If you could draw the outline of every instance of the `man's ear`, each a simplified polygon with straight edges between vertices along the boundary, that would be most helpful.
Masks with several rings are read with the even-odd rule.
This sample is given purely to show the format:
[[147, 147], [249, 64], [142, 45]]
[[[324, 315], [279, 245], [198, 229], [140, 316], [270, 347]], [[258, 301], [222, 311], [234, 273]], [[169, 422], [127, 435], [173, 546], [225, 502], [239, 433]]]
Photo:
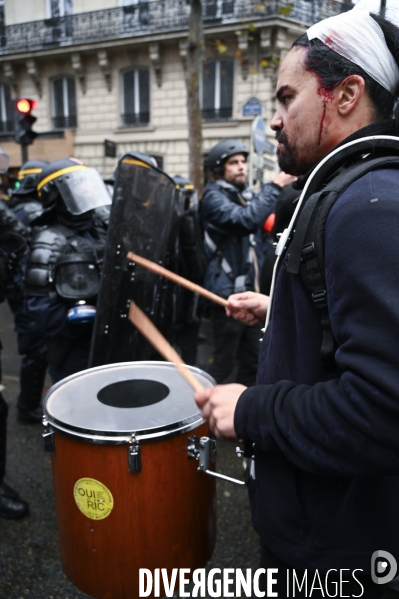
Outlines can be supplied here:
[[358, 75], [350, 75], [338, 85], [338, 111], [341, 116], [348, 116], [358, 105], [365, 92], [365, 83], [363, 78]]

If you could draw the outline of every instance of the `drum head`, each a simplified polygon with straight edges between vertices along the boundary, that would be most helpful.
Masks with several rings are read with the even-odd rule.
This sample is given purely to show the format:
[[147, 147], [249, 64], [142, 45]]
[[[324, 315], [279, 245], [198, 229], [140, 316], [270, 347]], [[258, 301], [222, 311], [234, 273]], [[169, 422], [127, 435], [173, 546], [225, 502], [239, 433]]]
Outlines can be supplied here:
[[[171, 363], [162, 362], [130, 362], [102, 366], [83, 371], [65, 379], [51, 388], [45, 397], [44, 404], [45, 417], [52, 427], [72, 436], [82, 437], [87, 440], [98, 443], [124, 443], [129, 441], [134, 433], [138, 440], [148, 440], [176, 435], [198, 427], [203, 421], [201, 414], [194, 400], [194, 391]], [[215, 383], [209, 375], [194, 367], [188, 367], [204, 387], [212, 387]]]

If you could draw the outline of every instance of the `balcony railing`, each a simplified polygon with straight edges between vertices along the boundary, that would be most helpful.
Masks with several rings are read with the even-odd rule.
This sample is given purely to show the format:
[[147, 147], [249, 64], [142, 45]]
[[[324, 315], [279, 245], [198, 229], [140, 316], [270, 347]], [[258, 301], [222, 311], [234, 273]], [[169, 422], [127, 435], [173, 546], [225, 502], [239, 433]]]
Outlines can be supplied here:
[[53, 122], [53, 125], [54, 129], [76, 128], [77, 126], [77, 119], [76, 115], [72, 115], [68, 116], [57, 116], [52, 118]]
[[145, 125], [149, 123], [150, 117], [149, 112], [144, 112], [142, 113], [126, 113], [122, 115], [122, 119], [123, 125], [129, 126], [130, 125]]
[[[33, 21], [0, 27], [0, 54], [10, 54], [44, 49], [135, 37], [163, 32], [185, 30], [188, 26], [189, 3], [185, 0], [151, 0], [127, 6], [92, 12], [86, 12], [64, 17]], [[203, 0], [204, 28], [218, 24], [248, 21], [255, 22], [259, 20], [277, 17], [309, 25], [322, 19], [347, 10], [352, 6], [338, 1], [322, 0]]]
[[202, 109], [202, 117], [204, 121], [215, 121], [226, 120], [231, 119], [232, 115], [232, 107], [225, 107], [227, 108], [213, 109], [215, 108], [207, 109]]

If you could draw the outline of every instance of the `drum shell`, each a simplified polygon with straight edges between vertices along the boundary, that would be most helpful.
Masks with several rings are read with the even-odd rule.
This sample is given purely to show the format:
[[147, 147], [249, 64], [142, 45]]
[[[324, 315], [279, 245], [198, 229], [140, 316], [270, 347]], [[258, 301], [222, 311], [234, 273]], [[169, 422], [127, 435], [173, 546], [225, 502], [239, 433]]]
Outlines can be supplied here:
[[[188, 438], [193, 435], [203, 436], [209, 434], [208, 424], [204, 423], [193, 430], [167, 439], [140, 443], [142, 455], [142, 472], [131, 474], [128, 470], [128, 445], [95, 444], [67, 436], [54, 429], [55, 453], [52, 457], [52, 466], [62, 564], [66, 574], [78, 588], [98, 599], [129, 599], [139, 596], [139, 568], [147, 568], [153, 572], [155, 568], [167, 568], [169, 577], [173, 568], [188, 568], [192, 570], [204, 566], [212, 555], [216, 538], [216, 490], [215, 479], [197, 470], [198, 461], [188, 458], [187, 447]], [[81, 478], [92, 478], [101, 482], [112, 492], [114, 506], [109, 516], [101, 520], [90, 519], [79, 510], [74, 499], [74, 485]]]

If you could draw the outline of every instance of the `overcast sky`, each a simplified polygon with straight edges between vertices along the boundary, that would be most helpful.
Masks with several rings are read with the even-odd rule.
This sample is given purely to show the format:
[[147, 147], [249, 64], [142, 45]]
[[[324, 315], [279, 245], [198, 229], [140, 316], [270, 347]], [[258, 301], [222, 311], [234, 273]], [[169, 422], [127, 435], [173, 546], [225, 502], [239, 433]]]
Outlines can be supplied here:
[[[399, 4], [398, 0], [387, 0], [386, 4], [387, 8], [386, 17], [392, 21], [399, 26], [399, 9], [398, 4]], [[355, 4], [365, 5], [372, 12], [378, 13], [380, 8], [380, 0], [353, 0]]]

